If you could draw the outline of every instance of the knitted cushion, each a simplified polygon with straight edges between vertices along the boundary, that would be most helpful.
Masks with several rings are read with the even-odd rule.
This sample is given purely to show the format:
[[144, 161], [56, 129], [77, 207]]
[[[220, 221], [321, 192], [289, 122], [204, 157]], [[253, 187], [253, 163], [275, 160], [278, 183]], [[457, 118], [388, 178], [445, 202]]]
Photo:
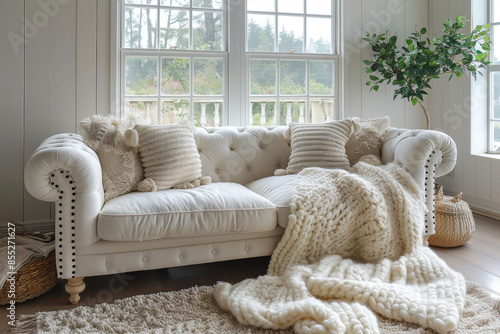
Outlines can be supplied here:
[[101, 164], [105, 197], [105, 202], [116, 197], [136, 190], [138, 184], [143, 178], [143, 170], [138, 153], [137, 148], [131, 148], [126, 146], [124, 138], [125, 129], [132, 127], [136, 124], [136, 120], [120, 120], [112, 116], [93, 115], [92, 119], [86, 118], [81, 121], [78, 131], [85, 143], [97, 153]]
[[381, 153], [381, 149], [385, 132], [389, 126], [389, 118], [386, 116], [378, 118], [365, 120], [357, 118], [352, 118], [353, 130], [346, 144], [346, 152], [351, 166], [357, 163], [363, 155], [373, 155], [380, 157]]
[[148, 125], [138, 125], [135, 128], [139, 136], [139, 150], [142, 164], [144, 168], [144, 176], [148, 182], [151, 184], [151, 188], [142, 188], [139, 185], [139, 191], [149, 191], [169, 189], [177, 185], [194, 181], [201, 178], [202, 174], [201, 169], [201, 162], [197, 147], [195, 143], [193, 134], [194, 128], [189, 121], [182, 121], [176, 124], [160, 126]]
[[350, 165], [345, 150], [345, 145], [351, 132], [351, 120], [342, 120], [333, 122], [304, 124], [294, 123], [290, 124], [291, 148], [291, 156], [286, 171], [292, 174], [298, 173], [304, 169], [310, 167], [318, 167], [332, 169], [348, 169]]

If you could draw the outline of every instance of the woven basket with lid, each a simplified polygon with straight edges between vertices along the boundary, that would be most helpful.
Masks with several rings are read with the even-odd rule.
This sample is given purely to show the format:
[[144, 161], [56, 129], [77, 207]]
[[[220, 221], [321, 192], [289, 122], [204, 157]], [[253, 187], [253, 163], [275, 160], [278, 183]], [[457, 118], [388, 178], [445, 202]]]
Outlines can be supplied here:
[[436, 222], [435, 229], [435, 234], [430, 236], [428, 240], [429, 244], [433, 246], [444, 247], [455, 247], [463, 245], [472, 238], [475, 228], [475, 224], [473, 216], [469, 206], [466, 202], [461, 199], [462, 193], [461, 193], [454, 197], [443, 195], [443, 189], [441, 186], [435, 197], [435, 218]]

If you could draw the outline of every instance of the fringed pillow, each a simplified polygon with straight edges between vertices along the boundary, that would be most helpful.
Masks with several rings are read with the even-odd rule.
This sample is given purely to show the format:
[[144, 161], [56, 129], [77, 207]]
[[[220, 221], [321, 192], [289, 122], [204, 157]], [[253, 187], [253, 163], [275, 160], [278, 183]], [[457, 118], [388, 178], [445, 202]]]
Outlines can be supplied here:
[[389, 126], [390, 120], [388, 116], [377, 118], [364, 120], [357, 118], [352, 118], [353, 130], [346, 144], [346, 151], [351, 167], [360, 160], [360, 158], [366, 155], [372, 155], [380, 157], [381, 153], [381, 148], [383, 143], [383, 139], [386, 131]]
[[127, 143], [132, 146], [138, 147], [144, 172], [145, 179], [138, 186], [138, 191], [152, 191], [163, 190], [173, 188], [182, 189], [193, 188], [205, 184], [211, 183], [211, 177], [202, 177], [202, 167], [200, 158], [193, 134], [194, 128], [192, 124], [188, 121], [181, 121], [176, 124], [159, 126], [151, 125], [138, 125], [132, 130], [127, 130]]
[[143, 170], [138, 153], [138, 150], [127, 146], [124, 138], [125, 131], [128, 127], [132, 127], [136, 124], [136, 120], [121, 120], [113, 116], [107, 116], [95, 115], [91, 118], [86, 118], [81, 121], [78, 131], [85, 143], [96, 152], [100, 160], [102, 172], [105, 201], [108, 201], [116, 197], [136, 190], [139, 182], [143, 180]]
[[274, 175], [292, 174], [296, 174], [308, 167], [316, 167], [332, 169], [349, 169], [350, 165], [346, 153], [345, 146], [351, 132], [351, 120], [343, 120], [339, 121], [322, 123], [294, 123], [290, 124], [291, 154], [289, 162], [286, 170], [276, 170]]

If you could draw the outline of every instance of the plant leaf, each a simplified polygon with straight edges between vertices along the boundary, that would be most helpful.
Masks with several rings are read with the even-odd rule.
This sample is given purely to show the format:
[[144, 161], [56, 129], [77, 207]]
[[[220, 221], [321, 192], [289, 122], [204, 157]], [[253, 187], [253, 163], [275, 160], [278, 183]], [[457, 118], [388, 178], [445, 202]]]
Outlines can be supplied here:
[[417, 98], [413, 98], [411, 101], [414, 107], [418, 102], [418, 99]]

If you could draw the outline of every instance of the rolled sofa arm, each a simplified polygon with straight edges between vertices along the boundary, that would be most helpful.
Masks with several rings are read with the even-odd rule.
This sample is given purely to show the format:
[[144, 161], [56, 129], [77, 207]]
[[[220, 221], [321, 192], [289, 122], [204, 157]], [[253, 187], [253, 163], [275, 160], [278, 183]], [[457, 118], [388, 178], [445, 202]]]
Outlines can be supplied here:
[[69, 133], [55, 135], [48, 138], [38, 147], [29, 160], [24, 172], [25, 186], [31, 195], [40, 200], [55, 203], [56, 221], [55, 220], [57, 270], [59, 278], [71, 278], [78, 277], [76, 270], [76, 248], [90, 245], [98, 240], [96, 223], [98, 214], [104, 203], [104, 196], [101, 167], [99, 159], [96, 153], [84, 143], [79, 135]]
[[451, 171], [456, 164], [457, 156], [456, 144], [451, 137], [442, 132], [430, 130], [413, 130], [389, 128], [385, 136], [382, 148], [382, 163], [387, 163], [392, 162], [400, 164], [411, 174], [420, 186], [424, 193], [427, 210], [425, 221], [424, 235], [434, 234], [435, 221], [434, 206], [434, 192], [435, 178], [441, 176], [445, 175]]

